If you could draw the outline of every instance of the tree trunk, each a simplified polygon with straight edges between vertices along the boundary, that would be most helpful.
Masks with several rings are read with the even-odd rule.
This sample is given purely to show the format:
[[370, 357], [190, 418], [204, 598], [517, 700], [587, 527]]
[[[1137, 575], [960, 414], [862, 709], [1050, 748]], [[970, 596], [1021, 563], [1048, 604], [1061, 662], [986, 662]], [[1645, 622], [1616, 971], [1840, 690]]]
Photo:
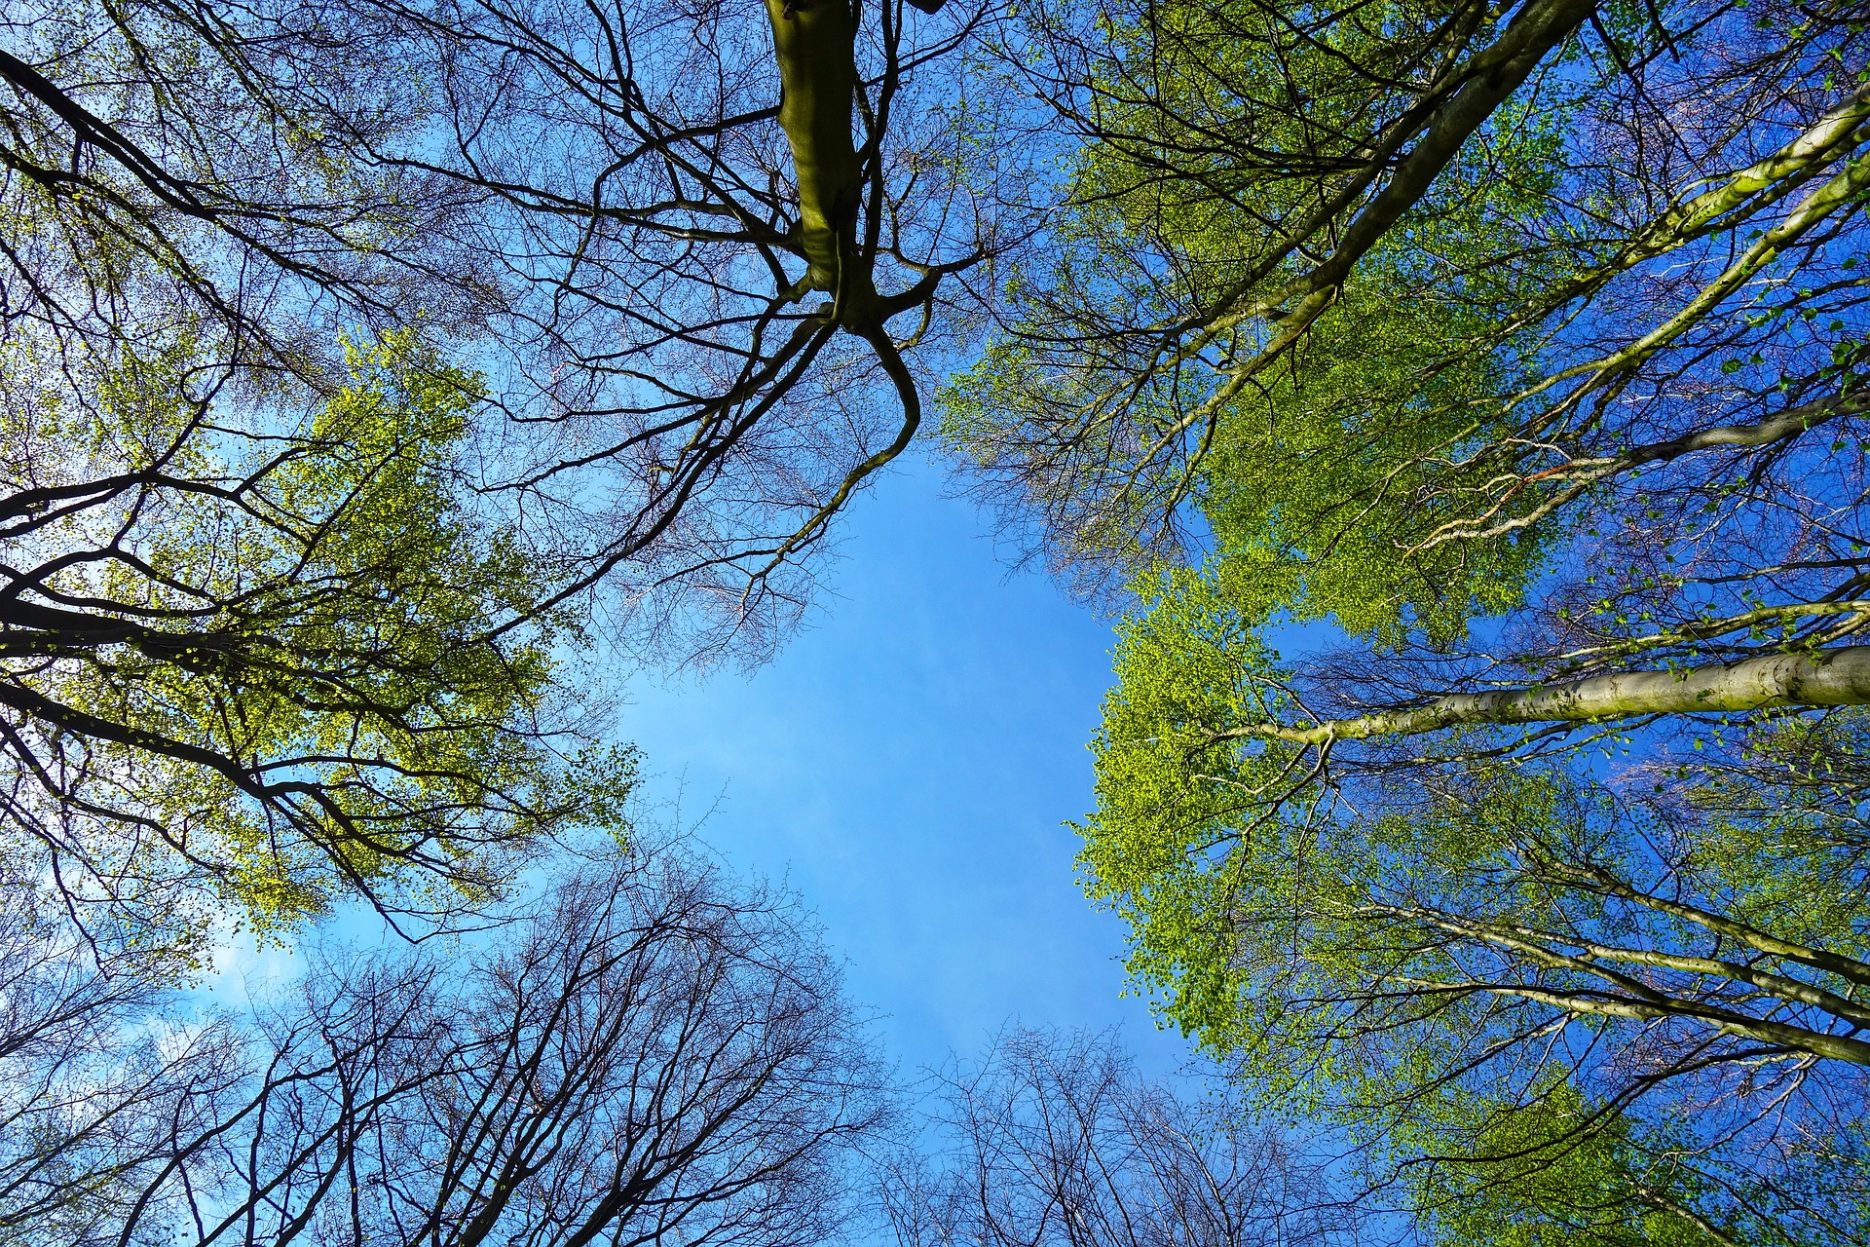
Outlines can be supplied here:
[[1305, 727], [1266, 723], [1244, 725], [1216, 733], [1217, 740], [1257, 737], [1320, 745], [1336, 740], [1420, 734], [1465, 724], [1497, 724], [1585, 722], [1662, 714], [1733, 712], [1784, 706], [1838, 706], [1870, 704], [1870, 647], [1846, 647], [1814, 653], [1771, 654], [1735, 663], [1677, 670], [1640, 670], [1527, 688], [1442, 696], [1420, 706], [1391, 709]]
[[851, 131], [857, 77], [853, 58], [857, 19], [848, 0], [766, 0], [781, 80], [780, 124], [787, 138], [794, 165], [800, 204], [799, 243], [809, 268], [792, 293], [818, 290], [832, 293], [839, 323], [855, 328], [868, 323], [876, 297], [869, 268], [857, 254], [856, 225], [862, 186], [861, 169]]

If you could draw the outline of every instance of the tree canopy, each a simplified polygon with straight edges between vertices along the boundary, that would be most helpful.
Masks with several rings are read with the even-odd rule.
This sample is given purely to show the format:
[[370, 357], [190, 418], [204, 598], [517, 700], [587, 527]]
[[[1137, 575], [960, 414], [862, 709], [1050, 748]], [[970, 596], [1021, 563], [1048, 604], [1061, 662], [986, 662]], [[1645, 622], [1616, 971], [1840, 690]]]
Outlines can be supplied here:
[[0, 911], [0, 1175], [0, 1241], [91, 1244], [196, 1243], [566, 1244], [600, 1241], [787, 1247], [824, 1241], [848, 1218], [858, 1150], [884, 1120], [881, 1075], [832, 969], [789, 898], [729, 880], [719, 865], [666, 845], [651, 853], [610, 854], [567, 871], [500, 931], [459, 948], [436, 944], [365, 953], [326, 949], [306, 976], [248, 1018], [179, 1001], [161, 965], [122, 945], [106, 949], [107, 978], [92, 972], [98, 949], [30, 887], [8, 889]]
[[[1864, 530], [1870, 401], [1870, 24], [1856, 5], [1809, 0], [1370, 0], [1320, 7], [1261, 0], [870, 4], [265, 0], [243, 4], [17, 5], [0, 18], [0, 862], [51, 909], [0, 913], [0, 935], [70, 924], [72, 958], [2, 949], [50, 1020], [20, 1040], [41, 1085], [101, 1087], [96, 1129], [14, 1112], [38, 1132], [0, 1159], [22, 1225], [108, 1195], [119, 1241], [191, 1222], [197, 1235], [542, 1241], [679, 1237], [699, 1208], [801, 1245], [827, 1231], [795, 1163], [871, 1109], [843, 1030], [797, 1080], [757, 1058], [666, 1173], [631, 1170], [612, 1145], [642, 1125], [613, 1107], [711, 1044], [704, 1064], [829, 1001], [822, 964], [730, 905], [669, 917], [630, 867], [571, 882], [510, 955], [470, 961], [458, 986], [417, 956], [334, 972], [252, 1038], [93, 1068], [72, 1054], [136, 1024], [225, 911], [276, 937], [354, 895], [413, 936], [489, 908], [547, 847], [596, 829], [623, 839], [637, 761], [606, 715], [615, 666], [763, 656], [804, 613], [838, 514], [917, 438], [930, 392], [960, 469], [1066, 580], [1123, 610], [1081, 863], [1088, 893], [1129, 922], [1137, 984], [1238, 1076], [1249, 1112], [1309, 1123], [1351, 1151], [1326, 1180], [1235, 1120], [1206, 1136], [1082, 1043], [1065, 1077], [1034, 1039], [953, 1091], [973, 1155], [897, 1211], [904, 1240], [1147, 1243], [1335, 1233], [1315, 1215], [1232, 1218], [1267, 1174], [1308, 1189], [1352, 1177], [1451, 1243], [1505, 1221], [1523, 1241], [1813, 1244], [1869, 1238], [1865, 709], [1870, 703], [1870, 537]], [[746, 1121], [784, 1135], [768, 1204], [761, 1136], [693, 1196], [655, 1194]], [[852, 1099], [800, 1126], [783, 1097], [824, 1104], [820, 1056]], [[630, 976], [653, 950], [668, 997]]]
[[1167, 1247], [1192, 1241], [1234, 1247], [1273, 1243], [1320, 1247], [1372, 1241], [1374, 1221], [1360, 1216], [1333, 1184], [1327, 1164], [1298, 1150], [1278, 1131], [1245, 1123], [1226, 1100], [1204, 1101], [1140, 1076], [1112, 1037], [1014, 1029], [999, 1034], [979, 1059], [943, 1072], [933, 1108], [951, 1145], [945, 1151], [910, 1153], [880, 1171], [879, 1194], [890, 1230], [901, 1247], [965, 1243], [989, 1247]]
[[0, 154], [20, 243], [8, 251], [11, 331], [49, 339], [42, 352], [92, 350], [175, 323], [205, 339], [217, 367], [276, 385], [341, 385], [340, 334], [413, 331], [485, 378], [476, 487], [520, 519], [529, 541], [561, 558], [554, 590], [570, 596], [609, 578], [613, 606], [649, 625], [675, 611], [692, 617], [670, 644], [694, 647], [735, 634], [757, 650], [791, 619], [810, 583], [799, 565], [853, 489], [905, 444], [920, 411], [908, 350], [942, 309], [948, 280], [993, 250], [994, 206], [955, 180], [954, 105], [925, 94], [924, 70], [968, 31], [968, 20], [870, 9], [861, 29], [834, 5], [703, 6], [678, 14], [633, 3], [499, 7], [337, 1], [208, 12], [188, 4], [55, 6], [10, 14], [4, 75], [11, 118]]
[[[154, 359], [120, 358], [95, 376], [95, 408], [77, 410], [53, 379], [15, 408], [8, 428], [19, 451], [8, 481], [4, 618], [4, 738], [15, 767], [5, 809], [9, 832], [45, 849], [75, 905], [126, 905], [177, 938], [213, 915], [212, 898], [234, 902], [264, 929], [321, 911], [335, 892], [359, 891], [386, 904], [449, 908], [483, 895], [503, 877], [505, 850], [573, 824], [620, 826], [632, 768], [629, 751], [585, 749], [553, 672], [553, 648], [575, 640], [581, 627], [567, 612], [540, 612], [532, 566], [510, 529], [474, 512], [459, 490], [456, 452], [478, 393], [476, 380], [419, 358], [408, 334], [346, 352], [350, 380], [299, 422], [243, 430], [205, 393], [184, 343]], [[31, 374], [23, 365], [9, 375], [16, 396]]]
[[[946, 392], [945, 435], [1071, 576], [1135, 589], [1097, 741], [1097, 808], [1083, 824], [1086, 889], [1131, 923], [1134, 972], [1168, 1018], [1233, 1060], [1268, 1112], [1323, 1115], [1364, 1143], [1373, 1172], [1466, 1242], [1452, 1191], [1563, 1233], [1635, 1240], [1816, 1242], [1863, 1236], [1862, 842], [1863, 526], [1867, 335], [1861, 258], [1870, 180], [1865, 23], [1849, 9], [1780, 4], [1570, 5], [1121, 5], [1096, 18], [1063, 5], [1023, 8], [1010, 49], [1079, 146], [1063, 216], [1004, 293], [995, 341]], [[1589, 1174], [1601, 1207], [1553, 1195]]]
[[7, 832], [46, 848], [75, 908], [123, 907], [191, 929], [224, 901], [277, 928], [358, 890], [387, 910], [447, 911], [486, 896], [536, 840], [575, 822], [615, 825], [631, 781], [630, 752], [593, 747], [608, 731], [585, 659], [758, 657], [799, 617], [833, 516], [911, 439], [921, 414], [915, 344], [942, 338], [953, 279], [994, 251], [999, 202], [959, 181], [953, 75], [929, 96], [925, 73], [976, 20], [811, 3], [667, 11], [643, 5], [261, 4], [225, 9], [161, 3], [25, 6], [1, 18], [0, 462], [0, 670]]

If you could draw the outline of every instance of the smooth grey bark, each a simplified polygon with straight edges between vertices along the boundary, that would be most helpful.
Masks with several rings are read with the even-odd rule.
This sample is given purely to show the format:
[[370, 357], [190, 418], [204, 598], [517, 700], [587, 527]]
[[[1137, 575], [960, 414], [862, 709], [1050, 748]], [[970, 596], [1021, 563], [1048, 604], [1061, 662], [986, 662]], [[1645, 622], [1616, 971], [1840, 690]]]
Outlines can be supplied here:
[[1248, 724], [1217, 732], [1215, 739], [1266, 738], [1316, 745], [1342, 740], [1414, 735], [1466, 724], [1587, 722], [1663, 714], [1745, 711], [1785, 706], [1825, 707], [1870, 704], [1870, 647], [1851, 646], [1808, 653], [1771, 654], [1731, 664], [1671, 670], [1638, 670], [1532, 687], [1438, 697], [1424, 705], [1392, 709], [1303, 727], [1271, 723]]

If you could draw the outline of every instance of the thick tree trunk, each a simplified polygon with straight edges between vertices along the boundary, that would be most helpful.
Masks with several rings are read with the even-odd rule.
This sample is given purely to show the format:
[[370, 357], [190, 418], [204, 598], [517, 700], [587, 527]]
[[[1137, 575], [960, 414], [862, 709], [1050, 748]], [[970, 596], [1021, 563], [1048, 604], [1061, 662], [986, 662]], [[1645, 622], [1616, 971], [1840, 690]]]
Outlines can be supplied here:
[[856, 226], [862, 187], [861, 168], [853, 140], [852, 123], [856, 85], [854, 57], [856, 17], [849, 0], [766, 0], [781, 80], [780, 122], [793, 157], [800, 207], [799, 243], [809, 269], [792, 293], [819, 290], [832, 294], [840, 324], [857, 329], [868, 323], [877, 299], [869, 267], [857, 253]]
[[1243, 725], [1217, 733], [1218, 740], [1257, 737], [1320, 745], [1336, 740], [1413, 735], [1466, 724], [1505, 724], [1601, 721], [1658, 714], [1743, 711], [1784, 706], [1838, 706], [1870, 704], [1870, 647], [1846, 647], [1812, 653], [1772, 654], [1731, 664], [1676, 670], [1640, 670], [1534, 687], [1442, 696], [1420, 706], [1398, 708], [1304, 727], [1269, 723]]

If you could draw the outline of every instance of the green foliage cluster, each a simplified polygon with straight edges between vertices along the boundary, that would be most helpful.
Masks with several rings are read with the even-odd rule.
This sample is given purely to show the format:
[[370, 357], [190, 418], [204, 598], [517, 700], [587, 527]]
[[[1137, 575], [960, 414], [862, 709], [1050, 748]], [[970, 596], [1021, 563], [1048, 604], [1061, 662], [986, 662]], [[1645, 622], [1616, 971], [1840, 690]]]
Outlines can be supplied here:
[[[1086, 138], [1069, 168], [1070, 208], [1006, 290], [1008, 326], [944, 393], [946, 439], [1041, 517], [1048, 543], [1119, 568], [1133, 592], [1096, 741], [1096, 809], [1080, 826], [1085, 890], [1129, 924], [1133, 980], [1165, 1017], [1233, 1066], [1261, 1113], [1333, 1123], [1403, 1190], [1440, 1242], [1805, 1243], [1863, 1234], [1864, 1005], [1869, 976], [1860, 709], [1763, 693], [1755, 713], [1666, 715], [1613, 693], [1624, 676], [1850, 660], [1864, 613], [1861, 345], [1870, 329], [1858, 260], [1870, 190], [1869, 123], [1861, 21], [1774, 5], [1603, 6], [1582, 19], [1392, 215], [1386, 200], [1412, 153], [1372, 154], [1424, 112], [1451, 131], [1469, 82], [1440, 95], [1448, 66], [1487, 61], [1541, 5], [1500, 10], [1384, 4], [1325, 10], [1247, 1], [1118, 7], [1090, 24], [1047, 4], [1025, 18], [1032, 41], [1063, 63], [1050, 98]], [[1293, 624], [1324, 623], [1346, 642], [1336, 654], [1280, 655]]]
[[[30, 582], [44, 619], [16, 607], [14, 624], [50, 623], [49, 631], [10, 633], [7, 703], [53, 726], [42, 752], [78, 768], [44, 776], [59, 800], [100, 820], [97, 835], [57, 845], [119, 881], [170, 876], [176, 855], [262, 931], [282, 932], [354, 889], [386, 899], [406, 888], [428, 908], [485, 899], [522, 847], [575, 824], [621, 830], [635, 766], [631, 750], [586, 748], [568, 718], [554, 665], [584, 639], [575, 615], [542, 604], [550, 585], [512, 529], [474, 514], [457, 459], [481, 393], [475, 377], [440, 363], [408, 331], [345, 347], [349, 381], [294, 423], [217, 425], [218, 410], [190, 393], [196, 358], [187, 339], [148, 359], [125, 355], [100, 372], [93, 409], [63, 465], [73, 493], [100, 475], [136, 482], [99, 505], [39, 510], [32, 548], [98, 551], [78, 559], [54, 557]], [[68, 436], [57, 402], [44, 404], [35, 436], [45, 444]], [[41, 481], [52, 479], [53, 453], [36, 460]]]
[[[989, 468], [1024, 425], [1054, 433], [1024, 454], [1142, 461], [1119, 486], [1075, 475], [1058, 486], [1112, 498], [1082, 521], [1081, 544], [1134, 565], [1149, 562], [1146, 473], [1184, 427], [1202, 467], [1171, 494], [1194, 504], [1203, 538], [1257, 572], [1230, 581], [1240, 607], [1263, 617], [1332, 618], [1352, 632], [1394, 639], [1413, 628], [1458, 637], [1469, 619], [1514, 607], [1548, 547], [1542, 531], [1397, 555], [1420, 545], [1494, 469], [1469, 457], [1513, 423], [1508, 396], [1538, 377], [1541, 327], [1525, 306], [1570, 281], [1593, 260], [1591, 240], [1553, 232], [1547, 201], [1582, 92], [1547, 92], [1539, 107], [1502, 108], [1414, 208], [1338, 285], [1319, 319], [1236, 394], [1219, 394], [1231, 361], [1248, 358], [1278, 336], [1279, 320], [1228, 310], [1294, 283], [1317, 258], [1308, 248], [1279, 249], [1285, 235], [1318, 211], [1374, 134], [1410, 108], [1448, 43], [1478, 48], [1497, 30], [1497, 18], [1410, 4], [1382, 4], [1317, 16], [1303, 32], [1280, 5], [1157, 6], [1104, 23], [1105, 57], [1087, 80], [1097, 137], [1076, 153], [1056, 247], [1013, 277], [1008, 296], [1033, 319], [990, 343], [982, 359], [945, 388], [943, 435], [957, 452]], [[1073, 410], [1105, 402], [1123, 409], [1124, 430], [1060, 429]], [[1210, 321], [1186, 356], [1163, 364], [1161, 337], [1171, 326]]]
[[[1608, 1129], [1580, 1131], [1594, 1116], [1575, 1086], [1560, 1082], [1514, 1106], [1472, 1098], [1441, 1100], [1429, 1121], [1409, 1123], [1393, 1141], [1411, 1160], [1445, 1147], [1450, 1137], [1472, 1140], [1477, 1164], [1460, 1166], [1417, 1164], [1406, 1179], [1439, 1239], [1452, 1243], [1488, 1243], [1503, 1247], [1556, 1247], [1572, 1243], [1601, 1247], [1712, 1247], [1722, 1241], [1718, 1230], [1688, 1210], [1697, 1197], [1706, 1198], [1709, 1183], [1670, 1158], [1670, 1151], [1692, 1146], [1685, 1131], [1678, 1130], [1664, 1143], [1655, 1127], [1644, 1130], [1629, 1120], [1617, 1120]], [[1770, 1235], [1750, 1242], [1784, 1242]]]
[[[1146, 627], [1131, 624], [1119, 656], [1120, 681], [1098, 742], [1099, 808], [1082, 830], [1086, 889], [1132, 925], [1131, 972], [1162, 1013], [1230, 1066], [1256, 1110], [1282, 1120], [1333, 1124], [1395, 1172], [1442, 1242], [1720, 1242], [1707, 1225], [1749, 1225], [1739, 1242], [1827, 1242], [1814, 1208], [1852, 1227], [1870, 1187], [1858, 1122], [1831, 1122], [1798, 1095], [1860, 1104], [1865, 1080], [1848, 1069], [1870, 1053], [1828, 1045], [1864, 1025], [1854, 1002], [1870, 972], [1862, 905], [1870, 864], [1853, 812], [1808, 782], [1814, 765], [1846, 754], [1835, 741], [1813, 748], [1805, 722], [1782, 722], [1754, 751], [1761, 768], [1744, 781], [1714, 771], [1635, 799], [1558, 768], [1446, 768], [1415, 795], [1370, 813], [1319, 798], [1268, 814], [1266, 796], [1307, 764], [1294, 745], [1241, 751], [1197, 725], [1242, 704], [1231, 661], [1251, 639], [1207, 616], [1178, 623], [1207, 632], [1194, 660], [1183, 645], [1153, 663]], [[1755, 1097], [1776, 1101], [1805, 1143], [1763, 1142], [1748, 1115]], [[1860, 735], [1859, 717], [1825, 724], [1825, 734]], [[1510, 1226], [1518, 1238], [1472, 1237], [1485, 1226]]]

